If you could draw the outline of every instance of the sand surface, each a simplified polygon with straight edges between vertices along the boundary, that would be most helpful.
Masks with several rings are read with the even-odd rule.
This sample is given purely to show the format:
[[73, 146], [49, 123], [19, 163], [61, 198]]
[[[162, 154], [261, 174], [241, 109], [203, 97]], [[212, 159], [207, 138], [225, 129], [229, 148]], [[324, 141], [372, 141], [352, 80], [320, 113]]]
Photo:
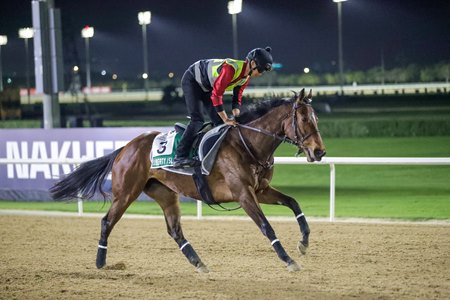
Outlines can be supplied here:
[[278, 236], [288, 253], [302, 266], [301, 272], [289, 273], [265, 239], [252, 221], [212, 221], [182, 220], [184, 233], [211, 272], [207, 274], [200, 274], [190, 265], [166, 232], [164, 220], [122, 219], [110, 235], [108, 249], [107, 268], [100, 270], [96, 269], [95, 262], [101, 218], [17, 216], [1, 215], [0, 223], [0, 299], [350, 299], [450, 299], [450, 227], [435, 225], [377, 224], [356, 224], [311, 222], [310, 248], [307, 256], [300, 256], [296, 249], [299, 238], [299, 231], [296, 222], [271, 222]]

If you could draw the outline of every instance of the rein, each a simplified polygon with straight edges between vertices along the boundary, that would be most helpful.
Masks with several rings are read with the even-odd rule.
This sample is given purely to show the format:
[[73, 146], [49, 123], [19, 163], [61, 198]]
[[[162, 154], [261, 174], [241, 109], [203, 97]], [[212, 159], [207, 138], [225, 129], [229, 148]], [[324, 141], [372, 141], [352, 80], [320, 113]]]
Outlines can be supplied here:
[[250, 149], [245, 140], [239, 127], [241, 127], [249, 129], [257, 132], [260, 133], [271, 136], [275, 139], [283, 139], [278, 136], [264, 130], [252, 127], [245, 125], [238, 124], [238, 127], [237, 127], [240, 139], [246, 150], [253, 160], [257, 162], [259, 165], [265, 169], [269, 169], [273, 166], [273, 162], [270, 161], [270, 157], [271, 157], [274, 151], [271, 151], [271, 156], [270, 154], [268, 158], [264, 163], [257, 159], [253, 153]]
[[[304, 136], [299, 132], [298, 128], [298, 124], [296, 111], [298, 107], [298, 103], [294, 102], [292, 108], [292, 110], [283, 120], [287, 119], [292, 112], [292, 116], [293, 115], [291, 124], [294, 131], [294, 139], [289, 138], [285, 134], [284, 136], [280, 136], [269, 131], [264, 129], [252, 127], [247, 125], [241, 124], [237, 124], [237, 127], [240, 139], [245, 148], [247, 152], [252, 158], [255, 161], [261, 166], [266, 169], [273, 167], [273, 162], [270, 161], [270, 158], [275, 150], [274, 148], [266, 161], [262, 162], [258, 160], [249, 147], [242, 134], [240, 127], [254, 131], [271, 137], [284, 143], [295, 145], [300, 149], [297, 155], [304, 151], [304, 142], [313, 135], [320, 132], [319, 130], [315, 130]], [[304, 105], [310, 105], [309, 103]]]

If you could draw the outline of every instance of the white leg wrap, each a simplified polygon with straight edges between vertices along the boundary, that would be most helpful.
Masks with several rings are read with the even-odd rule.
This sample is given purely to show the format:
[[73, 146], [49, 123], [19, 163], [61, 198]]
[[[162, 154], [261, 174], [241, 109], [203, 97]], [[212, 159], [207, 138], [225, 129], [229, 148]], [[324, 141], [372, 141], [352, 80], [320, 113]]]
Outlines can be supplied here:
[[182, 249], [187, 246], [189, 244], [190, 244], [187, 240], [186, 243], [183, 244], [180, 248], [180, 250], [184, 250]]
[[105, 249], [107, 249], [107, 246], [98, 245], [98, 248]]
[[279, 242], [279, 239], [273, 239], [275, 240], [271, 241], [271, 245], [273, 246], [276, 242]]
[[304, 216], [304, 213], [302, 213], [298, 215], [297, 214], [296, 219], [298, 219], [301, 217]]

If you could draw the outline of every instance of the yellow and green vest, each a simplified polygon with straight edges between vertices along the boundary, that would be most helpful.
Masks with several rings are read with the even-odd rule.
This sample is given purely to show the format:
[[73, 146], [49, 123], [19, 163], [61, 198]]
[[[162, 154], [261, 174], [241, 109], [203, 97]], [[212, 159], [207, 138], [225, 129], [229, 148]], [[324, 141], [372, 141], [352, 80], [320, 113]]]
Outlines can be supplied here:
[[197, 61], [193, 66], [194, 70], [195, 79], [199, 84], [205, 92], [211, 91], [214, 85], [215, 80], [217, 79], [220, 74], [221, 66], [226, 63], [234, 68], [235, 72], [231, 81], [233, 83], [226, 88], [227, 92], [233, 90], [237, 86], [243, 86], [248, 79], [249, 81], [249, 77], [245, 77], [235, 82], [233, 82], [237, 79], [242, 72], [244, 65], [245, 61], [228, 59], [210, 59]]

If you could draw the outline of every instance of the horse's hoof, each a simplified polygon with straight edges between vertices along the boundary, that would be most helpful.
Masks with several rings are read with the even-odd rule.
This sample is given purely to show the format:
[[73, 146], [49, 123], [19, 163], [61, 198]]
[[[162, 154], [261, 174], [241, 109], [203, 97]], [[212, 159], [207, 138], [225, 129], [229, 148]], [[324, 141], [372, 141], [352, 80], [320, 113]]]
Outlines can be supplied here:
[[98, 256], [96, 260], [96, 267], [99, 269], [103, 268], [106, 264], [106, 256]]
[[96, 267], [99, 269], [103, 268], [106, 264], [106, 257], [107, 251], [108, 250], [99, 248], [97, 254], [96, 263]]
[[106, 264], [106, 262], [98, 262], [97, 260], [96, 265], [97, 269], [99, 269], [103, 268]]
[[308, 249], [308, 244], [305, 244], [301, 241], [299, 241], [297, 247], [298, 251], [299, 249], [300, 254], [305, 255], [306, 253], [307, 247]]
[[300, 271], [301, 268], [300, 267], [295, 261], [293, 261], [287, 265], [287, 268], [289, 272], [295, 272]]
[[197, 266], [197, 272], [202, 273], [209, 273], [209, 270], [205, 264], [201, 263]]

